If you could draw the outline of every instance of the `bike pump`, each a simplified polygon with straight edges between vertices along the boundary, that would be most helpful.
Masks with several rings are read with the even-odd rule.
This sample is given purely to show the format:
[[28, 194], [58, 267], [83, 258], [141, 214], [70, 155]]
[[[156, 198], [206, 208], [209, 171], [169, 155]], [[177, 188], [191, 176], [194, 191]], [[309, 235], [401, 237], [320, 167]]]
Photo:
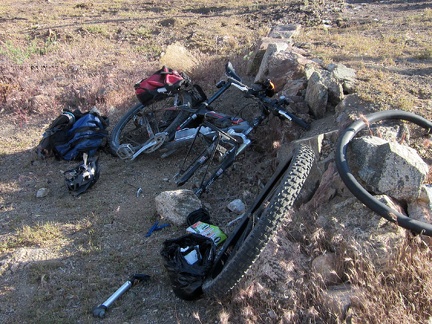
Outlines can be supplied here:
[[120, 297], [127, 291], [135, 284], [142, 281], [147, 281], [150, 277], [150, 276], [143, 274], [135, 274], [119, 288], [105, 301], [101, 304], [93, 309], [93, 316], [96, 317], [102, 318], [104, 317], [106, 312], [113, 302], [117, 300]]

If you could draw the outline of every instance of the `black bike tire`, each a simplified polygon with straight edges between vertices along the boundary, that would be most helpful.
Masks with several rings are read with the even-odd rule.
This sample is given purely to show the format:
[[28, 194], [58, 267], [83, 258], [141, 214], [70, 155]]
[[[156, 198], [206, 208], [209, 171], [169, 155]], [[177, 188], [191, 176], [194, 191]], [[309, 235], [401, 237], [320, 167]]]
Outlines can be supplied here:
[[385, 219], [413, 232], [419, 234], [423, 234], [428, 236], [432, 236], [432, 225], [424, 222], [413, 219], [389, 207], [372, 196], [367, 190], [363, 188], [353, 175], [351, 171], [346, 158], [348, 145], [357, 133], [371, 124], [380, 121], [392, 119], [405, 120], [416, 124], [421, 127], [427, 129], [431, 134], [432, 123], [424, 118], [413, 113], [397, 110], [388, 110], [374, 113], [367, 115], [353, 123], [342, 132], [338, 139], [335, 158], [337, 169], [343, 181], [352, 194], [369, 208]]
[[[109, 141], [109, 146], [112, 154], [117, 156], [117, 151], [119, 147], [120, 143], [120, 137], [122, 132], [124, 128], [127, 124], [139, 111], [148, 107], [157, 102], [158, 103], [169, 98], [165, 96], [155, 100], [151, 101], [147, 104], [138, 103], [126, 112], [116, 124], [111, 133]], [[186, 120], [190, 113], [185, 111], [180, 111], [176, 118], [173, 121], [164, 131], [170, 134], [174, 134], [175, 130], [180, 124]], [[191, 96], [184, 92], [180, 94], [182, 103], [191, 102]]]
[[308, 176], [314, 161], [314, 154], [310, 147], [305, 145], [300, 145], [295, 151], [288, 168], [282, 177], [280, 182], [276, 184], [276, 190], [272, 191], [268, 208], [266, 208], [254, 227], [234, 255], [232, 255], [223, 268], [214, 278], [207, 277], [202, 287], [204, 294], [214, 298], [221, 299], [238, 284], [252, 265], [257, 259], [273, 235], [277, 231], [282, 219], [293, 205], [301, 190]]

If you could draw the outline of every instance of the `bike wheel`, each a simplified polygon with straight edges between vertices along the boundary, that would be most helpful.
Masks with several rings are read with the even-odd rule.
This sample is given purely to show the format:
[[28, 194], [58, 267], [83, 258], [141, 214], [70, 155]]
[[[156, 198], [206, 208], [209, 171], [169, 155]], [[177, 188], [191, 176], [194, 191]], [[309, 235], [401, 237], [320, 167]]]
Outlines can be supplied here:
[[234, 232], [230, 234], [228, 238], [217, 254], [214, 265], [207, 277], [202, 287], [204, 294], [216, 298], [222, 298], [228, 292], [235, 287], [250, 267], [257, 259], [272, 236], [276, 231], [281, 220], [293, 205], [301, 190], [308, 176], [314, 161], [314, 154], [310, 147], [302, 145], [296, 149], [290, 162], [280, 167], [255, 201]]
[[409, 217], [381, 202], [365, 189], [355, 178], [348, 164], [347, 155], [348, 147], [352, 139], [362, 130], [370, 126], [370, 124], [386, 120], [404, 120], [416, 124], [431, 133], [432, 127], [432, 122], [416, 114], [399, 110], [391, 110], [372, 113], [354, 122], [342, 132], [338, 140], [336, 148], [335, 159], [337, 169], [343, 181], [352, 194], [369, 208], [387, 220], [413, 232], [419, 234], [423, 234], [428, 236], [432, 236], [432, 225]]
[[144, 152], [148, 153], [153, 152], [162, 146], [165, 142], [173, 139], [176, 129], [182, 122], [186, 120], [190, 113], [182, 110], [175, 110], [176, 106], [186, 104], [191, 102], [189, 94], [183, 93], [175, 97], [164, 97], [158, 100], [152, 101], [146, 104], [139, 103], [131, 108], [118, 122], [111, 133], [109, 144], [112, 153], [126, 159], [130, 159], [141, 147], [153, 140], [151, 147]]

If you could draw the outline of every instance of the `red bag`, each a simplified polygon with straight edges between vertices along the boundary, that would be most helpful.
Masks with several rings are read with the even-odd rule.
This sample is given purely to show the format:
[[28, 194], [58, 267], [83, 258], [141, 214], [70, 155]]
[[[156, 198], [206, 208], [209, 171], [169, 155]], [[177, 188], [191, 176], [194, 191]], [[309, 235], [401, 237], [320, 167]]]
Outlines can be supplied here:
[[136, 95], [140, 102], [144, 104], [153, 99], [160, 93], [166, 93], [176, 91], [183, 83], [185, 79], [180, 73], [164, 66], [164, 67], [149, 77], [140, 81], [134, 85]]

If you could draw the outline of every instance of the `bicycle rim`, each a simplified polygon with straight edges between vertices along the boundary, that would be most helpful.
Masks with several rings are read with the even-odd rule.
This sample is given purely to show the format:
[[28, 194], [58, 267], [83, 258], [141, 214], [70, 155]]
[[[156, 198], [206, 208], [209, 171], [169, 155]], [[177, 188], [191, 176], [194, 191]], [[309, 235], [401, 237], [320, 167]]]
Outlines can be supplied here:
[[[111, 134], [110, 141], [110, 148], [113, 154], [117, 155], [119, 147], [126, 145], [130, 148], [131, 152], [135, 153], [140, 148], [149, 141], [153, 139], [156, 134], [167, 133], [167, 138], [162, 141], [173, 139], [176, 128], [188, 117], [189, 113], [183, 111], [173, 110], [174, 104], [174, 97], [165, 97], [145, 105], [140, 103], [131, 108], [119, 121], [114, 128]], [[178, 105], [186, 103], [189, 97], [185, 94], [179, 96], [179, 100]]]
[[250, 267], [257, 259], [277, 229], [282, 219], [292, 207], [306, 180], [314, 161], [314, 154], [310, 147], [301, 144], [295, 151], [292, 159], [278, 172], [260, 194], [246, 215], [233, 233], [229, 237], [217, 254], [214, 266], [203, 285], [203, 293], [212, 297], [221, 299], [236, 286]]

